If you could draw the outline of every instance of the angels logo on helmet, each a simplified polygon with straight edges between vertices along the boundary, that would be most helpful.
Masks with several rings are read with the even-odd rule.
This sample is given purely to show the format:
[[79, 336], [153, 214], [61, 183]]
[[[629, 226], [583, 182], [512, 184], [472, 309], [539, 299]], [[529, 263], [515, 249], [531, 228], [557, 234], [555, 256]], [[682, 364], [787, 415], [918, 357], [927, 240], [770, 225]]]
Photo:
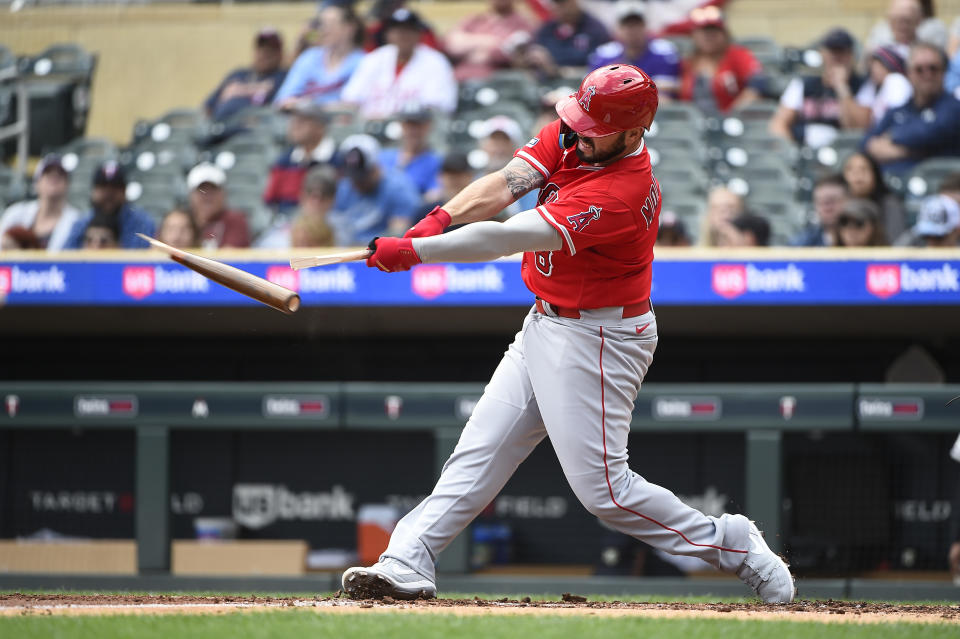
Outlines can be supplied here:
[[589, 112], [591, 99], [596, 93], [596, 87], [592, 85], [582, 92], [578, 98], [578, 102], [582, 107], [585, 111]]

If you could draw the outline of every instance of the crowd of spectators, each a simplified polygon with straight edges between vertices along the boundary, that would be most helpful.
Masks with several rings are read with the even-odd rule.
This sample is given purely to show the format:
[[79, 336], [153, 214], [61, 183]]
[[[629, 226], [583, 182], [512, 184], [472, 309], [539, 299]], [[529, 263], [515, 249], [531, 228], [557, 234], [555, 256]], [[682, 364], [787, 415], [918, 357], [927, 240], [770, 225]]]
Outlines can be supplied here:
[[[553, 113], [550, 104], [524, 124], [503, 113], [477, 123], [475, 151], [435, 149], [436, 121], [456, 111], [461, 83], [481, 81], [506, 69], [523, 70], [535, 81], [576, 77], [585, 70], [615, 63], [637, 64], [656, 80], [663, 102], [690, 102], [706, 114], [720, 117], [773, 96], [764, 66], [748, 47], [737, 43], [719, 7], [699, 6], [688, 14], [689, 51], [684, 55], [675, 43], [648, 29], [649, 3], [632, 0], [612, 2], [607, 27], [578, 0], [527, 1], [490, 0], [486, 10], [459, 23], [442, 36], [401, 0], [377, 0], [365, 20], [349, 0], [326, 1], [295, 42], [288, 72], [282, 35], [269, 27], [255, 33], [251, 66], [230, 71], [202, 105], [208, 117], [233, 133], [237, 115], [249, 109], [272, 108], [287, 115], [286, 147], [271, 165], [262, 198], [273, 219], [255, 236], [245, 213], [230, 209], [227, 167], [205, 161], [192, 167], [185, 179], [186, 200], [164, 216], [158, 232], [169, 243], [180, 247], [358, 245], [379, 234], [398, 233], [479, 174], [500, 169]], [[815, 176], [808, 226], [789, 241], [794, 246], [872, 246], [892, 243], [936, 246], [956, 242], [954, 203], [960, 196], [947, 189], [909, 207], [896, 189], [887, 188], [891, 176], [905, 176], [925, 158], [960, 156], [960, 102], [954, 94], [960, 84], [960, 17], [949, 27], [933, 14], [931, 1], [894, 0], [861, 45], [844, 27], [831, 28], [816, 44], [820, 69], [786, 81], [768, 128], [769, 134], [799, 148], [815, 150], [831, 144], [843, 131], [863, 132], [859, 150], [843, 158], [836, 173]], [[93, 175], [89, 210], [83, 214], [66, 202], [71, 176], [59, 157], [51, 154], [38, 163], [32, 186], [37, 198], [10, 206], [0, 219], [0, 249], [136, 248], [146, 246], [135, 233], [154, 234], [154, 218], [126, 201], [127, 174], [123, 165], [107, 160]], [[696, 225], [671, 211], [668, 190], [661, 222], [661, 245], [764, 246], [779, 242], [764, 211], [752, 208], [742, 194], [715, 180]], [[395, 146], [383, 147], [373, 136], [358, 134], [338, 138], [330, 132], [344, 112], [367, 120], [394, 119], [399, 125]], [[536, 194], [530, 194], [503, 215], [534, 206]], [[956, 186], [956, 175], [943, 183]]]

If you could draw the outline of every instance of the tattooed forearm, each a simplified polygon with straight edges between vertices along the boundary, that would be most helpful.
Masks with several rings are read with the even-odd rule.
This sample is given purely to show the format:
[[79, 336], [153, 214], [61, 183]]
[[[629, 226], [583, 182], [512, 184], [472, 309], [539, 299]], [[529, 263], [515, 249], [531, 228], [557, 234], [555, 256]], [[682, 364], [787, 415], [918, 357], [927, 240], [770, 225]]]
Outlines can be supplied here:
[[542, 186], [544, 181], [543, 175], [523, 160], [514, 157], [500, 172], [506, 180], [507, 187], [514, 198], [518, 198], [535, 188]]

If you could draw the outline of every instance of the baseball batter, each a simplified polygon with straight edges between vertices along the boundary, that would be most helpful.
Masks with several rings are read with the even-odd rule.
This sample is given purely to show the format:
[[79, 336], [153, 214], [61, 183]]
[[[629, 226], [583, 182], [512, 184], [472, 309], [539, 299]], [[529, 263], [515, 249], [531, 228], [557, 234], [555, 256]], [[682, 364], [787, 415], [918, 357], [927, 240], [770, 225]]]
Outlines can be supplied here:
[[[735, 573], [766, 602], [792, 602], [795, 584], [786, 564], [768, 548], [756, 526], [743, 515], [707, 516], [683, 503], [667, 489], [650, 483], [628, 468], [627, 443], [633, 404], [657, 347], [657, 321], [650, 304], [651, 268], [662, 196], [643, 140], [659, 104], [656, 85], [636, 67], [616, 64], [588, 73], [577, 92], [556, 104], [559, 117], [525, 145], [502, 171], [480, 178], [416, 225], [402, 238], [376, 238], [367, 264], [388, 272], [406, 270], [419, 263], [484, 261], [523, 251], [522, 277], [537, 299], [472, 414], [431, 495], [400, 521], [385, 552], [374, 566], [349, 568], [342, 576], [343, 591], [356, 598], [389, 596], [401, 599], [436, 596], [436, 557], [495, 497], [519, 465], [544, 437], [548, 436], [571, 488], [586, 509], [610, 526], [669, 553], [696, 556], [723, 571]], [[533, 188], [540, 188], [538, 206], [501, 223], [485, 221]], [[473, 223], [444, 235], [449, 224]]]

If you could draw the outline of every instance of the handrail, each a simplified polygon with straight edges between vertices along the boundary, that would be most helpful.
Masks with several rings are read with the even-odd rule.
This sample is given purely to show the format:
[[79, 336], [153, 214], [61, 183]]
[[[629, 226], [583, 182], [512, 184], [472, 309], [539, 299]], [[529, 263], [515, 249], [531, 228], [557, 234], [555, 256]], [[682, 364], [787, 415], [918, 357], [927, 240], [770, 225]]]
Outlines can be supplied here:
[[29, 148], [29, 107], [25, 79], [19, 74], [16, 64], [0, 70], [0, 83], [12, 81], [16, 84], [17, 108], [17, 121], [12, 124], [0, 128], [0, 142], [10, 138], [17, 137], [17, 171], [19, 175], [25, 174], [28, 160]]

